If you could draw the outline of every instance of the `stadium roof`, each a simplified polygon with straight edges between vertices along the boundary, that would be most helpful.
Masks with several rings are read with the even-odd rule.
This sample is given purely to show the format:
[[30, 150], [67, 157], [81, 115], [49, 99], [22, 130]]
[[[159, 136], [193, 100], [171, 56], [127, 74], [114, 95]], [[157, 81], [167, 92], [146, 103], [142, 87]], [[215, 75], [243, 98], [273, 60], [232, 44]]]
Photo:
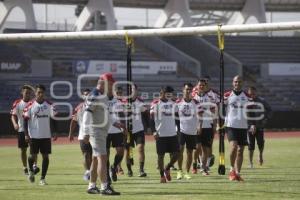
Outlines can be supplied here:
[[[243, 7], [246, 1], [247, 0], [190, 0], [190, 8], [193, 10], [221, 10], [240, 11]], [[166, 4], [168, 0], [113, 0], [114, 6], [119, 7], [144, 8], [163, 8]], [[265, 0], [266, 11], [272, 11], [293, 12], [300, 11], [300, 0]], [[60, 4], [86, 4], [89, 0], [33, 0], [34, 3], [39, 3]]]

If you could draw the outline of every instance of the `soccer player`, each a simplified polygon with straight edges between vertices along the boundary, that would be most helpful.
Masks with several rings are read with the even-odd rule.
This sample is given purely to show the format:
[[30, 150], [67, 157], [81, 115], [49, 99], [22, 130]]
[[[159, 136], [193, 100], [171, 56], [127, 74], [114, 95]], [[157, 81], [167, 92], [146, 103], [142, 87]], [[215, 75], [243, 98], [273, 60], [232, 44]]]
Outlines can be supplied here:
[[[21, 91], [22, 98], [14, 101], [11, 111], [11, 121], [16, 132], [17, 130], [18, 134], [18, 147], [21, 151], [21, 159], [23, 166], [24, 174], [28, 176], [27, 159], [27, 152], [28, 144], [25, 139], [24, 126], [24, 120], [22, 116], [25, 108], [28, 104], [32, 97], [33, 90], [31, 86], [27, 85], [23, 85]], [[35, 174], [39, 172], [39, 168], [37, 167], [35, 163], [34, 164], [34, 170]]]
[[259, 151], [259, 165], [263, 165], [263, 153], [265, 140], [264, 139], [264, 127], [267, 121], [267, 120], [271, 118], [272, 112], [270, 105], [261, 97], [257, 95], [257, 93], [256, 88], [252, 86], [248, 88], [248, 94], [252, 99], [253, 103], [254, 101], [253, 109], [258, 109], [256, 110], [262, 109], [262, 111], [261, 112], [249, 113], [250, 116], [258, 119], [248, 120], [250, 126], [255, 124], [256, 129], [250, 129], [249, 127], [248, 134], [248, 142], [249, 142], [248, 146], [249, 154], [250, 168], [253, 168], [253, 158], [255, 147], [255, 140], [256, 140]]
[[216, 105], [215, 104], [211, 102], [211, 97], [208, 95], [206, 87], [207, 87], [206, 81], [202, 79], [201, 78], [198, 82], [197, 89], [198, 93], [194, 97], [200, 104], [200, 109], [202, 114], [201, 117], [202, 124], [201, 124], [199, 136], [198, 134], [197, 139], [197, 148], [194, 154], [193, 173], [197, 173], [197, 160], [200, 154], [201, 161], [202, 174], [203, 175], [209, 175], [209, 163], [207, 162], [209, 155], [209, 149], [211, 148], [214, 135], [214, 129], [216, 121], [214, 119], [214, 114]]
[[[107, 166], [108, 170], [110, 167], [110, 173], [111, 174], [107, 173], [108, 181], [110, 183], [112, 178], [113, 181], [117, 181], [117, 175], [118, 167], [122, 160], [124, 155], [125, 143], [124, 143], [127, 132], [124, 119], [124, 105], [122, 101], [118, 96], [117, 91], [120, 95], [120, 87], [119, 89], [117, 88], [115, 95], [112, 93], [108, 93], [108, 105], [110, 117], [115, 122], [110, 125], [108, 132], [106, 147], [107, 147], [107, 158], [108, 156]], [[110, 148], [111, 146], [116, 149], [116, 156], [115, 154], [113, 165], [110, 166], [109, 159], [110, 152]]]
[[[111, 121], [108, 108], [108, 95], [112, 93], [112, 87], [115, 81], [111, 73], [105, 73], [100, 76], [96, 86], [87, 98], [85, 104], [85, 110], [83, 116], [83, 128], [84, 138], [85, 142], [89, 141], [92, 147], [93, 153], [92, 163], [90, 170], [91, 174], [90, 181], [87, 192], [91, 194], [114, 195], [120, 195], [120, 193], [115, 191], [108, 182], [107, 177], [107, 150], [106, 146], [108, 131]], [[101, 191], [96, 186], [97, 174], [101, 182]]]
[[[210, 102], [216, 106], [213, 106], [217, 109], [219, 107], [217, 107], [220, 101], [220, 95], [217, 91], [210, 87], [209, 83], [210, 79], [210, 77], [209, 76], [205, 76], [204, 79], [206, 82], [206, 91], [210, 99]], [[212, 151], [213, 151], [213, 141], [212, 139], [211, 146], [207, 149], [208, 151], [208, 156], [207, 163], [208, 167], [210, 167], [214, 165], [215, 157]], [[212, 122], [213, 134], [213, 139], [217, 128], [217, 118], [214, 118]], [[215, 110], [215, 113], [217, 113], [217, 110]]]
[[[116, 90], [116, 97], [118, 100], [122, 100], [123, 96], [123, 88], [120, 86], [118, 86]], [[117, 167], [117, 173], [120, 175], [124, 175], [124, 172], [121, 165], [122, 161], [121, 161]], [[126, 150], [125, 148], [124, 150]]]
[[[185, 83], [183, 89], [183, 98], [177, 100], [176, 104], [175, 111], [177, 130], [179, 133], [180, 152], [178, 160], [178, 166], [179, 168], [177, 174], [177, 179], [179, 180], [183, 178], [183, 177], [188, 180], [192, 178], [189, 173], [191, 166], [193, 158], [193, 150], [196, 149], [197, 129], [200, 125], [199, 120], [199, 103], [194, 99], [192, 97], [191, 92], [192, 94], [193, 85], [190, 83]], [[186, 161], [186, 172], [183, 176], [182, 167], [183, 159], [183, 155], [185, 144], [186, 146], [186, 152], [187, 156]]]
[[[229, 175], [229, 180], [234, 181], [234, 180], [239, 181], [244, 181], [240, 174], [243, 161], [244, 146], [248, 145], [247, 138], [247, 128], [248, 130], [247, 111], [250, 100], [251, 100], [247, 93], [242, 90], [242, 86], [243, 84], [241, 76], [235, 76], [233, 79], [233, 90], [229, 91], [224, 94], [224, 102], [227, 107], [226, 112], [225, 123], [226, 131], [230, 146], [230, 161], [231, 167]], [[254, 130], [256, 125], [251, 125], [250, 129]]]
[[[145, 177], [148, 175], [147, 174], [144, 169], [145, 157], [145, 133], [149, 119], [148, 114], [149, 116], [149, 111], [146, 106], [143, 100], [139, 97], [138, 96], [138, 88], [135, 84], [132, 88], [132, 92], [133, 96], [132, 101], [132, 128], [133, 128], [131, 138], [130, 136], [130, 141], [129, 145], [132, 147], [137, 147], [139, 160], [139, 177]], [[131, 166], [132, 164], [130, 160], [130, 155], [129, 148], [130, 147], [126, 148], [126, 160], [128, 171], [128, 176], [131, 177], [133, 176], [133, 172]]]
[[[45, 178], [48, 170], [49, 162], [49, 154], [51, 154], [51, 136], [50, 123], [53, 122], [54, 127], [56, 131], [55, 121], [54, 120], [56, 113], [55, 109], [51, 103], [45, 99], [45, 94], [46, 88], [42, 85], [37, 85], [35, 89], [35, 100], [30, 101], [24, 110], [23, 116], [24, 118], [24, 127], [25, 139], [30, 142], [30, 156], [28, 157], [29, 173], [28, 179], [29, 177], [30, 182], [34, 182], [35, 180], [33, 168], [33, 165], [37, 158], [37, 154], [40, 152], [42, 155], [42, 169], [41, 178], [39, 184], [42, 185], [47, 185]], [[54, 134], [53, 138], [54, 142], [57, 138]]]
[[[172, 99], [174, 89], [169, 86], [161, 88], [160, 94], [160, 98], [155, 100], [151, 103], [150, 116], [150, 124], [152, 132], [156, 141], [156, 149], [158, 157], [158, 165], [160, 172], [160, 177], [161, 175], [160, 182], [162, 183], [166, 183], [166, 181], [171, 181], [170, 168], [178, 159], [179, 151], [179, 144], [177, 135], [176, 131], [175, 116], [174, 109], [175, 103]], [[169, 163], [164, 167], [164, 155], [168, 152], [172, 155]]]
[[84, 137], [82, 129], [82, 121], [84, 110], [84, 102], [86, 98], [89, 94], [90, 93], [90, 89], [86, 89], [82, 92], [82, 96], [83, 102], [79, 103], [76, 107], [73, 113], [72, 118], [70, 123], [69, 136], [68, 135], [69, 141], [73, 141], [75, 137], [73, 137], [76, 127], [77, 123], [79, 127], [79, 130], [78, 139], [80, 143], [80, 147], [83, 155], [83, 164], [85, 171], [83, 177], [84, 180], [87, 181], [90, 179], [90, 169], [92, 158], [92, 148], [89, 142], [87, 143], [83, 142]]

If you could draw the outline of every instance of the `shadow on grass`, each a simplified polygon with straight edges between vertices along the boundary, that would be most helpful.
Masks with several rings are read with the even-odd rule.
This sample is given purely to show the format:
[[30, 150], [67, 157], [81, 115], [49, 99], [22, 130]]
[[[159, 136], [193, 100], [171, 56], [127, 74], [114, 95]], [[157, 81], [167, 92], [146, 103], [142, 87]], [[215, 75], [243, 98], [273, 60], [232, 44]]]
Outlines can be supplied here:
[[0, 179], [0, 182], [21, 182], [19, 181], [23, 182], [28, 180], [22, 179]]

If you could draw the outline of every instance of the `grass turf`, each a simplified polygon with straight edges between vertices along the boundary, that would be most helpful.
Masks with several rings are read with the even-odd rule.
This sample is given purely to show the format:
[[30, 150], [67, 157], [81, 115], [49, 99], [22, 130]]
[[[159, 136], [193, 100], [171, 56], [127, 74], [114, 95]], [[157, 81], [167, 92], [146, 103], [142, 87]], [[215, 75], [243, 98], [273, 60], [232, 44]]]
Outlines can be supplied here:
[[[128, 178], [126, 175], [120, 176], [118, 182], [114, 184], [114, 188], [122, 193], [121, 199], [154, 199], [170, 199], [174, 200], [179, 199], [258, 199], [300, 199], [300, 163], [298, 159], [300, 158], [300, 152], [299, 148], [300, 138], [285, 139], [268, 139], [266, 143], [265, 158], [265, 166], [252, 169], [248, 169], [248, 153], [246, 149], [245, 154], [245, 160], [242, 171], [243, 178], [245, 179], [245, 183], [232, 182], [228, 181], [227, 176], [221, 176], [217, 175], [218, 158], [217, 147], [217, 142], [215, 142], [214, 147], [216, 158], [216, 163], [212, 169], [211, 176], [204, 177], [199, 174], [193, 175], [191, 180], [176, 180], [176, 172], [172, 171], [173, 179], [171, 183], [163, 184], [159, 184], [159, 175], [156, 169], [156, 156], [154, 143], [150, 142], [146, 144], [146, 162], [145, 167], [148, 177], [144, 178], [137, 177], [138, 173], [138, 165], [137, 158], [135, 158], [134, 173], [134, 177]], [[82, 180], [83, 170], [81, 162], [82, 158], [80, 152], [79, 145], [53, 145], [53, 153], [50, 158], [50, 164], [48, 174], [46, 178], [49, 185], [45, 186], [38, 186], [39, 174], [36, 178], [36, 182], [32, 184], [28, 182], [27, 177], [23, 175], [18, 149], [15, 147], [0, 147], [0, 199], [3, 200], [73, 200], [80, 199], [119, 198], [117, 197], [101, 197], [98, 195], [88, 195], [85, 191], [87, 187], [87, 183]], [[226, 142], [226, 164], [228, 168], [228, 145]], [[41, 169], [41, 158], [39, 155], [39, 166]], [[126, 173], [124, 161], [122, 165]], [[170, 157], [166, 155], [166, 161]], [[138, 155], [135, 151], [134, 156]]]

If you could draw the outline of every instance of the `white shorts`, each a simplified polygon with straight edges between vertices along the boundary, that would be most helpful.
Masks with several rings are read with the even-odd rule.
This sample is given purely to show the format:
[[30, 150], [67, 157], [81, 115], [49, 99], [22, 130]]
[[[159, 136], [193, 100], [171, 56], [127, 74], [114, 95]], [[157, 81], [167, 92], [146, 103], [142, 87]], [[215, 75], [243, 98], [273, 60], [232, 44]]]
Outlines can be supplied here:
[[93, 155], [93, 156], [97, 157], [103, 155], [107, 155], [106, 142], [107, 135], [105, 134], [106, 135], [102, 134], [100, 134], [96, 136], [94, 135], [90, 135], [90, 136], [89, 140], [92, 147]]

